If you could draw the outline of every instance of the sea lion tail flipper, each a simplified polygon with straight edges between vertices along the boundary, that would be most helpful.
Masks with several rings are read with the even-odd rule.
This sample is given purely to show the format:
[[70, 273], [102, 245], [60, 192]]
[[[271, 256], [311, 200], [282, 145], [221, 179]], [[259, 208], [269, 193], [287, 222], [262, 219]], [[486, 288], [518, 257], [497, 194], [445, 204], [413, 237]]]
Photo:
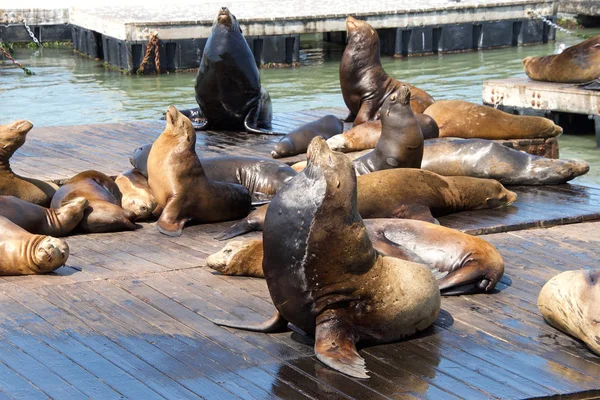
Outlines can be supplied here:
[[258, 121], [259, 111], [257, 106], [249, 111], [244, 120], [244, 125], [246, 132], [251, 133], [257, 134], [280, 135], [286, 135], [286, 132], [277, 132], [270, 129], [266, 129], [259, 127]]
[[492, 290], [495, 286], [495, 281], [492, 286], [490, 280], [485, 275], [485, 271], [484, 266], [477, 264], [469, 264], [448, 274], [438, 281], [441, 293], [443, 296], [470, 294], [488, 292]]
[[245, 330], [257, 332], [268, 333], [275, 333], [284, 331], [287, 327], [288, 321], [283, 318], [279, 312], [275, 311], [274, 315], [268, 320], [261, 324], [249, 324], [237, 323], [232, 321], [218, 320], [211, 321], [216, 324], [216, 325]]
[[357, 378], [369, 378], [365, 365], [365, 361], [358, 353], [356, 347], [357, 337], [352, 333], [352, 329], [342, 320], [335, 318], [317, 324], [315, 334], [315, 354], [320, 361], [332, 368], [347, 375]]

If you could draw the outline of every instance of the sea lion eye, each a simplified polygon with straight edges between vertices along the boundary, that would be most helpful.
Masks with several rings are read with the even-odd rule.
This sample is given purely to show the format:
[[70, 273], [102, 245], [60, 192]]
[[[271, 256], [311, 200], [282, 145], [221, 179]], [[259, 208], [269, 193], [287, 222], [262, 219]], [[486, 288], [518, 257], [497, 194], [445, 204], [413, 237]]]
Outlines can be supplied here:
[[392, 94], [390, 98], [391, 101], [393, 102], [397, 100], [397, 96], [396, 94]]
[[149, 209], [145, 206], [141, 206], [140, 209], [142, 212], [145, 212]]

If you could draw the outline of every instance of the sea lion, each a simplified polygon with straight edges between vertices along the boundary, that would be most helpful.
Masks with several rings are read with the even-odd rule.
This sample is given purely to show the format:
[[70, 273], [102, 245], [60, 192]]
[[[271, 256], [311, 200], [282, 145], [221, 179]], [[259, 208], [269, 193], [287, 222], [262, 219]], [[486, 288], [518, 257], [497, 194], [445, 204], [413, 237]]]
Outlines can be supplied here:
[[319, 136], [329, 139], [331, 137], [342, 133], [344, 126], [342, 121], [338, 118], [332, 115], [327, 115], [319, 119], [303, 125], [293, 130], [284, 137], [275, 145], [275, 149], [271, 152], [272, 158], [278, 158], [291, 156], [299, 154], [305, 153], [310, 142], [314, 137]]
[[247, 189], [241, 185], [209, 180], [195, 151], [196, 134], [190, 120], [178, 111], [174, 106], [170, 106], [166, 114], [167, 125], [165, 129], [153, 144], [148, 159], [148, 183], [155, 198], [163, 210], [157, 224], [157, 228], [161, 233], [171, 236], [180, 236], [185, 224], [191, 220], [203, 223], [218, 222], [238, 219], [247, 215], [251, 205], [251, 196]]
[[25, 143], [27, 133], [34, 127], [30, 121], [20, 120], [4, 125], [0, 125], [0, 195], [13, 196], [25, 201], [46, 207], [50, 204], [51, 199], [58, 187], [54, 183], [45, 182], [35, 179], [23, 177], [18, 175], [13, 172], [10, 166], [10, 159], [15, 152]]
[[271, 99], [267, 91], [261, 87], [260, 76], [254, 56], [240, 28], [236, 18], [226, 7], [222, 7], [218, 14], [209, 37], [204, 48], [195, 85], [196, 100], [207, 122], [200, 129], [231, 130], [235, 131], [244, 130], [250, 133], [275, 134], [271, 131], [272, 111]]
[[[354, 122], [355, 126], [365, 122], [375, 120], [378, 112], [386, 98], [400, 87], [403, 83], [392, 78], [385, 72], [381, 65], [379, 39], [377, 32], [367, 23], [349, 16], [346, 20], [347, 34], [347, 43], [340, 64], [339, 75], [343, 99], [349, 110], [349, 114], [345, 121]], [[434, 103], [434, 99], [426, 92], [409, 84], [412, 93], [411, 102], [411, 107], [415, 113], [421, 113], [429, 106]]]
[[467, 176], [497, 180], [504, 185], [552, 185], [564, 183], [588, 172], [589, 164], [584, 161], [576, 160], [551, 159], [534, 155], [521, 151], [513, 149], [496, 142], [484, 139], [468, 139], [442, 138], [440, 139], [426, 140], [421, 168], [445, 176]]
[[598, 306], [600, 302], [600, 270], [578, 270], [562, 272], [550, 279], [543, 287], [538, 298], [538, 307], [545, 320], [555, 328], [572, 336], [582, 341], [596, 354], [600, 356], [600, 310]]
[[0, 216], [4, 217], [24, 229], [33, 234], [46, 235], [56, 237], [61, 237], [67, 235], [76, 228], [83, 218], [84, 212], [88, 205], [88, 200], [82, 197], [75, 198], [65, 203], [61, 207], [56, 209], [50, 208], [50, 209], [31, 203], [24, 201], [12, 196], [0, 196]]
[[423, 135], [412, 110], [409, 104], [411, 93], [408, 86], [402, 85], [398, 90], [386, 98], [381, 109], [382, 133], [374, 150], [353, 161], [354, 169], [357, 175], [367, 174], [375, 171], [393, 168], [420, 168], [423, 155]]
[[[239, 156], [221, 156], [208, 158], [199, 158], [207, 178], [211, 180], [216, 181], [239, 184], [247, 188], [251, 194], [254, 202], [263, 202], [271, 199], [284, 184], [297, 173], [285, 163], [267, 158]], [[130, 159], [131, 164], [147, 177], [147, 159], [153, 144], [146, 144], [136, 149]]]
[[122, 196], [121, 201], [121, 205], [124, 209], [134, 213], [138, 221], [151, 218], [154, 215], [159, 216], [161, 209], [158, 213], [154, 213], [157, 207], [157, 203], [152, 193], [148, 184], [147, 178], [135, 169], [130, 169], [117, 176], [115, 181]]
[[[444, 177], [432, 172], [410, 168], [395, 168], [358, 176], [358, 210], [363, 218], [398, 218], [415, 219], [437, 223], [436, 216], [442, 216], [461, 211], [503, 207], [511, 204], [517, 200], [517, 195], [503, 186], [496, 180], [460, 176]], [[218, 240], [226, 240], [251, 231], [262, 230], [268, 206], [264, 205], [214, 238]]]
[[[452, 295], [485, 292], [491, 292], [503, 275], [504, 269], [503, 259], [496, 248], [483, 239], [463, 233], [459, 231], [422, 221], [395, 219], [364, 219], [364, 223], [374, 248], [382, 254], [427, 265], [437, 279], [442, 295]], [[262, 238], [248, 241], [231, 241], [220, 251], [206, 258], [206, 266], [226, 275], [265, 277], [262, 269], [263, 253]]]
[[600, 77], [600, 35], [586, 40], [578, 44], [567, 48], [559, 54], [535, 57], [527, 57], [523, 59], [524, 70], [528, 77], [534, 80], [562, 83], [584, 83], [595, 80]]
[[90, 170], [78, 174], [67, 181], [55, 194], [51, 203], [52, 208], [59, 208], [79, 197], [85, 197], [89, 203], [84, 212], [84, 216], [79, 225], [79, 229], [88, 233], [95, 233], [112, 232], [136, 229], [135, 221], [136, 217], [134, 213], [121, 207], [121, 194], [117, 185], [111, 178], [98, 171]]
[[[375, 148], [382, 132], [382, 124], [380, 119], [374, 121], [370, 121], [354, 127], [347, 131], [334, 136], [326, 141], [332, 150], [347, 153], [360, 151]], [[435, 121], [429, 115], [416, 113], [418, 114], [414, 114], [422, 133], [424, 140], [431, 139], [439, 137], [439, 129]]]
[[62, 239], [56, 238], [49, 236], [32, 234], [4, 217], [0, 215], [0, 275], [27, 275], [49, 273], [65, 264], [69, 255], [69, 248], [66, 242]]
[[[221, 325], [264, 332], [279, 330], [289, 322], [315, 337], [315, 354], [320, 361], [339, 372], [358, 378], [368, 378], [365, 362], [356, 350], [356, 342], [385, 343], [399, 340], [426, 328], [434, 322], [439, 312], [441, 300], [438, 285], [428, 268], [423, 265], [381, 255], [373, 247], [357, 209], [357, 184], [352, 164], [343, 154], [332, 152], [322, 137], [316, 137], [309, 146], [307, 153], [309, 161], [307, 168], [288, 183], [271, 202], [265, 223], [263, 269], [271, 297], [277, 310], [273, 318], [265, 324], [253, 326], [222, 321], [214, 321]], [[332, 241], [341, 245], [331, 246]]]
[[488, 106], [480, 105], [460, 100], [442, 100], [436, 102], [424, 112], [435, 120], [439, 128], [439, 137], [446, 137], [497, 139], [518, 139], [545, 138], [557, 136], [563, 133], [562, 128], [549, 119], [543, 117], [514, 115]]

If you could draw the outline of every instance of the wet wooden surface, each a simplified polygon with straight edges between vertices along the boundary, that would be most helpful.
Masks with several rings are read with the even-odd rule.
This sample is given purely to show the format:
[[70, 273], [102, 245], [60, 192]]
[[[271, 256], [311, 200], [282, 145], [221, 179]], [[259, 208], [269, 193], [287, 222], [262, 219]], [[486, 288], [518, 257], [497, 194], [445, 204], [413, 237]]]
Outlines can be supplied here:
[[[570, 398], [590, 398], [600, 395], [600, 358], [590, 353], [582, 343], [561, 333], [544, 322], [536, 306], [538, 292], [547, 280], [561, 271], [582, 268], [597, 268], [600, 255], [600, 221], [484, 235], [502, 253], [507, 269], [494, 294], [443, 298], [441, 314], [434, 326], [419, 335], [400, 342], [361, 349], [372, 379], [356, 380], [334, 372], [315, 359], [310, 340], [295, 333], [261, 334], [218, 327], [210, 322], [213, 317], [260, 322], [274, 311], [264, 279], [222, 276], [203, 266], [206, 256], [220, 250], [225, 243], [211, 239], [232, 223], [187, 227], [179, 239], [158, 234], [154, 223], [143, 223], [137, 231], [67, 237], [72, 252], [67, 265], [46, 276], [0, 277], [0, 304], [3, 311], [0, 328], [0, 398], [96, 398], [185, 399], [189, 398], [384, 399], [424, 398], [441, 399], [531, 398], [570, 394]], [[152, 140], [161, 132], [164, 122], [38, 129], [31, 132], [26, 145], [14, 159], [14, 168], [25, 175], [60, 179], [91, 167], [113, 175], [129, 167], [127, 158], [134, 147]], [[482, 227], [519, 229], [558, 222], [576, 222], [597, 216], [600, 189], [566, 185], [540, 188], [517, 188], [521, 199], [509, 209], [471, 212], [441, 218], [442, 224], [481, 234]], [[267, 154], [276, 138], [248, 136], [246, 145], [235, 147], [236, 135], [207, 134], [198, 140], [202, 154]]]

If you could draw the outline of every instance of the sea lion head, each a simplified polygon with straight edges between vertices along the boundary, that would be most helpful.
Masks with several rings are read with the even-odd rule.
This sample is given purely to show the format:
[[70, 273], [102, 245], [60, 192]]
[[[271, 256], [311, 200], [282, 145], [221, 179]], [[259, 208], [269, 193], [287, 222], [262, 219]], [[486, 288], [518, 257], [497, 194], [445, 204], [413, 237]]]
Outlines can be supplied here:
[[271, 153], [273, 158], [277, 158], [289, 156], [296, 154], [295, 151], [295, 145], [291, 139], [285, 137], [276, 144], [274, 149]]
[[[471, 209], [483, 209], [498, 208], [508, 206], [517, 200], [517, 194], [505, 188], [501, 183], [496, 180], [492, 179], [465, 177], [458, 176], [456, 177], [446, 177], [446, 179], [451, 179], [454, 186], [459, 194], [462, 205]], [[468, 193], [468, 197], [464, 195]]]
[[130, 156], [130, 161], [131, 165], [147, 178], [148, 175], [147, 170], [147, 163], [149, 154], [152, 147], [152, 143], [146, 144], [135, 149], [131, 158]]
[[154, 211], [157, 206], [157, 203], [153, 196], [146, 192], [141, 190], [133, 190], [123, 195], [121, 204], [124, 209], [133, 212], [136, 216], [135, 220], [142, 220], [150, 218], [153, 214]]
[[84, 197], [77, 197], [64, 202], [60, 208], [54, 209], [57, 217], [57, 224], [63, 229], [70, 232], [72, 230], [78, 225], [83, 218], [85, 211], [89, 204], [89, 201]]
[[[362, 48], [368, 48], [371, 46], [377, 46], [377, 51], [379, 48], [379, 38], [377, 32], [367, 22], [359, 20], [351, 16], [346, 17], [347, 39], [348, 44], [358, 45]], [[379, 50], [375, 53], [379, 54]]]
[[52, 271], [65, 264], [69, 255], [69, 248], [67, 244], [64, 240], [48, 236], [43, 236], [32, 248], [33, 253], [31, 254], [33, 265], [38, 270], [32, 272], [39, 273], [47, 273]]
[[383, 104], [380, 110], [381, 116], [383, 119], [393, 113], [395, 109], [403, 107], [410, 106], [411, 91], [409, 86], [402, 84], [401, 87], [387, 97]]
[[195, 149], [196, 139], [196, 134], [193, 126], [190, 120], [184, 115], [179, 112], [175, 106], [171, 105], [166, 112], [167, 125], [163, 134], [166, 133], [182, 147]]
[[302, 173], [308, 177], [314, 179], [319, 179], [323, 176], [327, 184], [326, 197], [337, 199], [338, 208], [349, 208], [352, 204], [356, 205], [357, 198], [356, 189], [357, 181], [351, 160], [342, 153], [332, 151], [323, 137], [317, 136], [310, 143], [307, 150], [307, 164]]
[[31, 122], [24, 120], [18, 120], [4, 125], [0, 125], [0, 158], [8, 158], [20, 147], [25, 143], [27, 133], [31, 130], [33, 126]]
[[241, 241], [235, 241], [229, 242], [222, 250], [206, 258], [206, 266], [225, 275], [234, 275], [249, 276], [264, 277], [262, 266], [263, 251], [262, 240]]
[[219, 11], [213, 29], [217, 27], [217, 26], [224, 27], [232, 31], [237, 31], [241, 32], [241, 28], [240, 28], [236, 17], [231, 13], [227, 7], [222, 7]]

